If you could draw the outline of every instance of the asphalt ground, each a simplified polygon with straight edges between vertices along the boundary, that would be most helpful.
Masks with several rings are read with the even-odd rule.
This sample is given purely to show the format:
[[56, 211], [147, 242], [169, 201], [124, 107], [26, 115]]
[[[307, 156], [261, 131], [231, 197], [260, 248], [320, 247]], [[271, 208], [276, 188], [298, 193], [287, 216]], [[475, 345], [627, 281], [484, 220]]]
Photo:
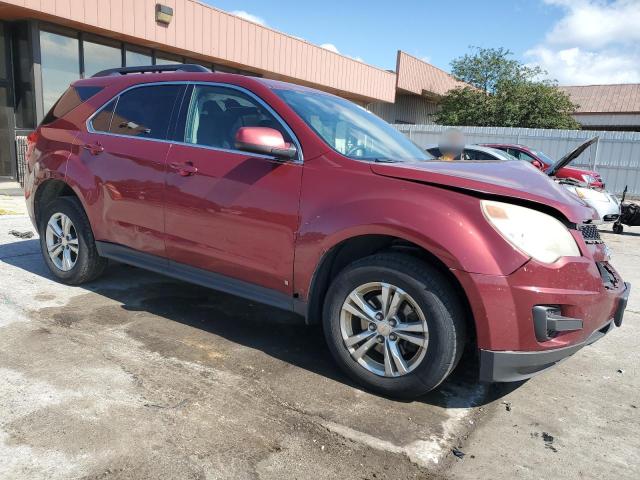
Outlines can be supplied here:
[[[476, 383], [473, 358], [466, 358], [448, 382], [426, 397], [414, 402], [399, 402], [367, 393], [350, 382], [331, 361], [319, 328], [302, 326], [298, 318], [261, 305], [120, 264], [111, 264], [104, 278], [84, 287], [69, 287], [53, 281], [41, 258], [37, 238], [21, 238], [9, 233], [34, 231], [26, 215], [0, 215], [0, 478], [203, 479], [361, 478], [366, 479], [450, 478], [638, 478], [640, 474], [640, 392], [639, 369], [640, 296], [632, 294], [624, 326], [550, 371], [525, 383], [487, 386]], [[613, 262], [627, 280], [640, 286], [640, 228], [621, 236], [604, 234], [614, 253]]]

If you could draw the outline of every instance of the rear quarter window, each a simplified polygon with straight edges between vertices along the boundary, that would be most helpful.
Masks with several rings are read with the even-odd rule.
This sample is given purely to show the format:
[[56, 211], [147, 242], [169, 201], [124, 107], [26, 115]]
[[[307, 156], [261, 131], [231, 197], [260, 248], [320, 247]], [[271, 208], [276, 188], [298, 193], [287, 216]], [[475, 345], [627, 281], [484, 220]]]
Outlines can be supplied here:
[[105, 87], [93, 86], [70, 86], [54, 105], [44, 118], [40, 125], [48, 125], [61, 118], [86, 101], [101, 91]]

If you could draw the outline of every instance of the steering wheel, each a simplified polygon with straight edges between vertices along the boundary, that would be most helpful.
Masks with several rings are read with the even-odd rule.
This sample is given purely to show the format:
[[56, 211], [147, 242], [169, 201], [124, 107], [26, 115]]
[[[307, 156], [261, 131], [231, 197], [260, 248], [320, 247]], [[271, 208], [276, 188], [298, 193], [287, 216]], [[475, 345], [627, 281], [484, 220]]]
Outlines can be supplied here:
[[355, 156], [356, 151], [360, 151], [364, 154], [366, 151], [366, 147], [363, 145], [357, 145], [351, 148], [346, 152], [346, 156]]

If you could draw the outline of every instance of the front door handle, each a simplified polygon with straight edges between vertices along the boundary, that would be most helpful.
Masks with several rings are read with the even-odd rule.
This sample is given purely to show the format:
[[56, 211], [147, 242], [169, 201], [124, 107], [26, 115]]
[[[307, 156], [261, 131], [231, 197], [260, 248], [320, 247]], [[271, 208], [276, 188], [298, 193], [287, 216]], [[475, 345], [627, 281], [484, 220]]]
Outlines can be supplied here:
[[170, 165], [171, 168], [178, 171], [181, 176], [189, 176], [193, 175], [198, 172], [198, 168], [194, 166], [192, 162], [183, 162], [185, 163], [172, 162]]
[[84, 149], [89, 151], [89, 153], [93, 155], [97, 155], [103, 152], [104, 151], [104, 147], [98, 142], [94, 144], [84, 144], [83, 147]]

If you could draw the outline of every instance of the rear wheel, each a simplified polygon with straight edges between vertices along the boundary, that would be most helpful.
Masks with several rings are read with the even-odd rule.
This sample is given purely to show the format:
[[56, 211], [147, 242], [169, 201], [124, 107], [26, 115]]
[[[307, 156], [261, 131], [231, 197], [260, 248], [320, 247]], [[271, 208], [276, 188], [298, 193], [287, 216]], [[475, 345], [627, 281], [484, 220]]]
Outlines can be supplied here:
[[612, 228], [614, 233], [619, 234], [623, 233], [623, 227], [622, 225], [618, 223], [614, 223], [614, 224]]
[[332, 354], [338, 363], [349, 376], [369, 389], [391, 396], [406, 398], [416, 397], [437, 387], [455, 367], [462, 353], [465, 340], [465, 310], [448, 278], [431, 266], [407, 255], [391, 253], [371, 256], [353, 263], [340, 273], [331, 286], [325, 300], [324, 319], [325, 334]]
[[93, 280], [102, 274], [107, 264], [107, 260], [99, 256], [96, 248], [94, 239], [88, 219], [78, 200], [73, 198], [61, 197], [56, 199], [44, 207], [41, 216], [41, 222], [39, 230], [41, 249], [47, 266], [57, 279], [68, 284], [80, 284]]

